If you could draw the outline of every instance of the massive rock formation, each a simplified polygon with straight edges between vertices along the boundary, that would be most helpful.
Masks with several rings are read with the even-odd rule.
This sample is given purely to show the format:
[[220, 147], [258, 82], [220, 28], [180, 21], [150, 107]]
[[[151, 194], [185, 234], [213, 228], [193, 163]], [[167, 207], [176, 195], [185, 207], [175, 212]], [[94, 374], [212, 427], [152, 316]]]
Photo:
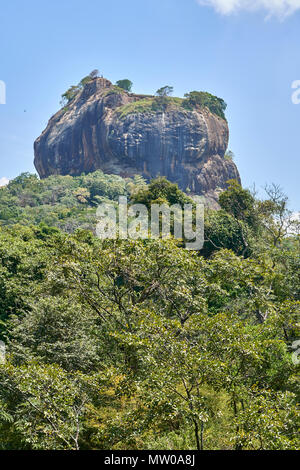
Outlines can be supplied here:
[[110, 81], [103, 78], [96, 78], [85, 85], [83, 89], [70, 103], [51, 118], [47, 127], [35, 143], [35, 166], [41, 178], [54, 174], [77, 175], [101, 169], [106, 173], [114, 173], [125, 177], [140, 174], [148, 178], [159, 175], [167, 177], [171, 181], [176, 182], [183, 191], [189, 188], [192, 193], [216, 199], [218, 192], [226, 187], [226, 181], [233, 178], [240, 180], [235, 164], [224, 157], [227, 148], [229, 132], [227, 122], [204, 108], [185, 109], [182, 105], [182, 100], [176, 98], [168, 99], [166, 104], [162, 107], [157, 106], [157, 99], [147, 96], [128, 93], [112, 85]]

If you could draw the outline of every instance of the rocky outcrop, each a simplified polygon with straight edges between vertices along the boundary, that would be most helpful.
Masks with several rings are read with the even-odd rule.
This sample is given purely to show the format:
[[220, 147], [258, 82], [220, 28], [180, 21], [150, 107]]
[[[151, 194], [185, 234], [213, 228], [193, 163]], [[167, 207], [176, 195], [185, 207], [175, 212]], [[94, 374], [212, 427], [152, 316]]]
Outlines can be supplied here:
[[125, 177], [140, 173], [149, 179], [158, 175], [165, 176], [171, 181], [176, 182], [183, 191], [188, 188], [193, 193], [216, 199], [218, 192], [226, 187], [226, 181], [233, 178], [240, 180], [236, 166], [233, 162], [224, 158], [228, 143], [229, 132], [227, 122], [204, 108], [185, 109], [180, 99], [168, 99], [166, 104], [159, 108], [155, 98], [127, 93], [119, 89], [103, 78], [97, 78], [86, 84], [84, 88], [68, 106], [57, 113], [50, 119], [47, 127], [34, 144], [35, 154], [35, 166], [41, 178], [54, 174], [77, 175], [101, 169], [107, 173], [118, 174]]

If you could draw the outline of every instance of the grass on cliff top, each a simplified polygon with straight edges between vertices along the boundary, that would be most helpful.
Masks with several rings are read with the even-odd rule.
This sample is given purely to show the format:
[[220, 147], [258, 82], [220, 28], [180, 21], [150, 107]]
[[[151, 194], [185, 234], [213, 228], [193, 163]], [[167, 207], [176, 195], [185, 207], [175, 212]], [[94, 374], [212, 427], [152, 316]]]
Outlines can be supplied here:
[[161, 111], [165, 111], [167, 109], [182, 108], [182, 104], [184, 99], [180, 98], [170, 97], [166, 98], [166, 101], [162, 101], [156, 97], [149, 97], [130, 103], [120, 107], [116, 111], [118, 117], [122, 119], [131, 114], [143, 113], [154, 114]]
[[201, 92], [191, 92], [186, 98], [170, 97], [166, 97], [162, 98], [158, 97], [147, 97], [120, 107], [115, 112], [120, 119], [125, 119], [128, 115], [141, 113], [154, 114], [158, 112], [164, 112], [176, 109], [186, 113], [200, 108], [209, 110], [213, 114], [225, 120], [226, 121], [225, 113], [226, 105], [222, 100], [207, 93]]
[[104, 95], [109, 96], [107, 95], [118, 94], [124, 94], [127, 92], [124, 89], [116, 85], [113, 86], [107, 90], [104, 91]]

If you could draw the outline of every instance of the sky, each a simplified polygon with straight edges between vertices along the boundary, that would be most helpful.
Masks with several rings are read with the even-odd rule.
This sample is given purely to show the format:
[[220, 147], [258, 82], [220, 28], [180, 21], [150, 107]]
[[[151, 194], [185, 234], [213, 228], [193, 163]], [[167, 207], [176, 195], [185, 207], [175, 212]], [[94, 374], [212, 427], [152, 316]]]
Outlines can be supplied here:
[[230, 130], [230, 144], [245, 187], [255, 187], [262, 196], [265, 184], [275, 183], [280, 185], [289, 197], [291, 210], [300, 210], [299, 180], [300, 66], [299, 40], [300, 36], [300, 0], [84, 0], [53, 0], [49, 2], [37, 0], [11, 0], [0, 5], [0, 103], [6, 83], [6, 104], [0, 104], [0, 186], [24, 171], [35, 172], [33, 164], [33, 143], [45, 127], [49, 119], [59, 108], [60, 95], [71, 85], [76, 84], [93, 69], [99, 69], [101, 74], [113, 82], [127, 77], [134, 82], [133, 92], [151, 94], [164, 85], [173, 85], [175, 97], [193, 90], [204, 90], [223, 98], [228, 103], [227, 114]]

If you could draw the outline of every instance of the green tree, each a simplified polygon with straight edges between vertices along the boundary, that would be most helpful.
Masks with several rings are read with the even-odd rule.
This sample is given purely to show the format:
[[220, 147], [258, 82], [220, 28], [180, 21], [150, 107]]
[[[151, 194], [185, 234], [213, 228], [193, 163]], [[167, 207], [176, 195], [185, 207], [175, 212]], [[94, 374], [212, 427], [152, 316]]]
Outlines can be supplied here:
[[[74, 302], [68, 298], [49, 296], [41, 299], [34, 303], [26, 314], [19, 316], [13, 315], [8, 323], [9, 350], [14, 355], [14, 362], [19, 364], [34, 360], [43, 363], [54, 363], [69, 371], [75, 370], [90, 371], [94, 370], [99, 363], [97, 329], [97, 316], [89, 307], [85, 308], [81, 303]], [[95, 333], [91, 334], [94, 329]]]
[[166, 97], [170, 96], [173, 92], [174, 88], [171, 86], [164, 86], [156, 91], [156, 95], [160, 97]]
[[66, 92], [61, 95], [61, 99], [62, 98], [60, 103], [62, 106], [66, 106], [76, 97], [80, 90], [80, 88], [77, 84], [77, 86], [71, 86]]
[[141, 189], [132, 195], [132, 202], [137, 203], [144, 204], [150, 207], [151, 204], [159, 200], [171, 205], [180, 203], [180, 205], [189, 204], [193, 204], [193, 200], [184, 193], [179, 189], [177, 184], [169, 182], [165, 177], [158, 177], [153, 179], [147, 187]]
[[132, 91], [133, 82], [128, 79], [121, 79], [123, 80], [118, 80], [116, 83], [116, 85], [120, 88], [124, 89], [125, 91], [130, 92]]
[[[89, 388], [86, 384], [84, 377], [79, 374], [69, 375], [60, 368], [54, 365], [48, 365], [42, 366], [35, 363], [31, 363], [25, 366], [14, 367], [9, 364], [0, 367], [1, 388], [0, 393], [0, 402], [4, 409], [4, 413], [0, 411], [0, 429], [2, 435], [7, 422], [11, 422], [13, 427], [18, 432], [20, 441], [19, 445], [29, 445], [31, 449], [56, 450], [79, 450], [83, 421], [89, 399]], [[1, 431], [1, 421], [4, 426]]]
[[226, 109], [227, 105], [224, 100], [213, 95], [209, 93], [200, 91], [193, 91], [184, 95], [186, 99], [184, 105], [188, 108], [192, 108], [196, 106], [205, 107], [209, 109], [210, 111], [223, 119], [226, 119], [225, 114]]
[[219, 202], [221, 207], [227, 212], [235, 217], [235, 219], [241, 220], [245, 222], [250, 226], [254, 227], [256, 221], [255, 206], [255, 200], [248, 189], [243, 189], [241, 185], [235, 180], [230, 180], [226, 183], [228, 184], [228, 189], [222, 193], [219, 198]]

